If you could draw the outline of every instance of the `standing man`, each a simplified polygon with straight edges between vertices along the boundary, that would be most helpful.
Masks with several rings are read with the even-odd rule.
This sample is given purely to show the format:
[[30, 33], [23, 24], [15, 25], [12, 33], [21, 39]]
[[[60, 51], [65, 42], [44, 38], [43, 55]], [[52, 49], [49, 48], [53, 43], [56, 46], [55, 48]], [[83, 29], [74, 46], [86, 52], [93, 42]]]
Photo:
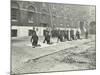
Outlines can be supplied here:
[[63, 38], [62, 31], [58, 30], [57, 42], [59, 42], [60, 39], [60, 42], [63, 42]]
[[70, 41], [70, 32], [71, 31], [67, 30], [67, 40]]
[[46, 40], [47, 44], [50, 44], [50, 33], [46, 28], [44, 36], [45, 37], [43, 42], [44, 44]]
[[70, 32], [70, 40], [74, 40], [74, 30], [71, 29]]
[[32, 47], [35, 48], [37, 46], [38, 42], [38, 37], [36, 33], [35, 28], [33, 28], [31, 40], [32, 43]]
[[68, 40], [67, 37], [68, 33], [67, 35], [67, 30], [65, 30], [64, 34], [64, 38]]
[[85, 38], [88, 39], [88, 30], [86, 30], [85, 34]]
[[76, 34], [76, 39], [80, 39], [80, 33], [77, 29]]

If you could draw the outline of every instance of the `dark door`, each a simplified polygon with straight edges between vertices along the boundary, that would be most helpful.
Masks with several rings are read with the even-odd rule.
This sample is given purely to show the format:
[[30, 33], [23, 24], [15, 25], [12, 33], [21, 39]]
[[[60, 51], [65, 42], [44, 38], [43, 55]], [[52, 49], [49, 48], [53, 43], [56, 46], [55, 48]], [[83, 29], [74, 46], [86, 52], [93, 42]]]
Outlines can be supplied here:
[[11, 37], [17, 37], [17, 29], [12, 29], [11, 32]]

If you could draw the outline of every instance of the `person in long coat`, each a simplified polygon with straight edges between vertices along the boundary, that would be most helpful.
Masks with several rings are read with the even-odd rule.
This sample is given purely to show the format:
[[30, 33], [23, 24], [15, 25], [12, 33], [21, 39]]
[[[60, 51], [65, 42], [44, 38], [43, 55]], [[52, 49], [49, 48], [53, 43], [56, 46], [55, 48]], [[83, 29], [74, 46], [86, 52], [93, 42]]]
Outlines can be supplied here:
[[65, 30], [64, 34], [64, 38], [68, 40], [67, 37], [68, 33], [67, 35], [67, 30]]
[[67, 40], [70, 41], [70, 36], [69, 38], [70, 34], [68, 29], [67, 32]]
[[80, 39], [80, 33], [77, 29], [76, 34], [76, 39]]
[[85, 38], [88, 39], [88, 30], [86, 30], [85, 34]]
[[47, 29], [45, 32], [44, 38], [45, 36], [43, 43], [47, 42], [47, 44], [50, 44], [50, 33]]
[[74, 30], [71, 29], [70, 32], [70, 40], [74, 40], [75, 39], [74, 36]]
[[38, 43], [38, 37], [36, 33], [37, 32], [33, 32], [31, 39], [32, 45], [34, 47], [36, 47]]
[[57, 38], [57, 42], [60, 42], [58, 41], [63, 42], [63, 36], [62, 31], [59, 30], [58, 33]]

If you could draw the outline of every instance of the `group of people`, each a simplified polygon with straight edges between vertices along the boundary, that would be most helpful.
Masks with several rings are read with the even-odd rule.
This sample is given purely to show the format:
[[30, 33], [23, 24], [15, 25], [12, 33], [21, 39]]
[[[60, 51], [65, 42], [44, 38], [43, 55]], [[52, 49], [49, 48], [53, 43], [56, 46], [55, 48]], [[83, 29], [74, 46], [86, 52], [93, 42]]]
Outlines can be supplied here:
[[77, 29], [76, 33], [75, 31], [71, 29], [72, 30], [59, 31], [58, 34], [57, 39], [58, 37], [57, 42], [61, 41], [59, 42], [63, 42], [67, 40], [68, 41], [80, 39], [80, 33]]
[[[76, 40], [81, 38], [80, 35], [80, 31], [78, 30], [74, 31], [73, 29], [69, 30], [63, 30], [65, 31], [61, 30], [58, 30], [56, 34], [57, 36], [56, 35], [57, 39], [57, 42], [60, 42], [58, 41], [63, 42], [67, 40], [68, 41]], [[39, 39], [37, 34], [36, 33], [35, 28], [33, 28], [31, 40], [33, 48], [34, 47], [39, 46], [41, 45], [38, 45], [38, 41]], [[44, 38], [43, 43], [47, 42], [45, 43], [49, 44], [53, 44], [52, 43], [50, 40], [52, 36], [52, 31], [50, 32], [49, 30], [45, 30]], [[88, 38], [88, 33], [87, 31], [85, 37]]]

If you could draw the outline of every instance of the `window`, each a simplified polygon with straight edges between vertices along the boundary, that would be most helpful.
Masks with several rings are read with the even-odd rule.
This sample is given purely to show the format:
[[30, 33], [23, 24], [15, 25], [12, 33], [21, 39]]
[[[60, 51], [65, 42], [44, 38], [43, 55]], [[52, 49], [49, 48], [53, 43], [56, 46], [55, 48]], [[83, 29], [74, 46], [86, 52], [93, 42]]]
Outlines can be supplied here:
[[19, 6], [17, 2], [12, 2], [11, 5], [11, 20], [13, 21], [17, 21], [18, 20], [19, 12]]
[[11, 37], [17, 37], [17, 29], [12, 29], [11, 32]]
[[34, 23], [33, 18], [33, 12], [28, 12], [28, 22], [30, 23]]
[[40, 23], [41, 26], [46, 27], [49, 25], [46, 23]]
[[30, 23], [34, 23], [34, 19], [35, 17], [34, 16], [35, 12], [35, 8], [32, 6], [31, 5], [28, 9], [28, 22]]
[[18, 11], [19, 13], [18, 9], [14, 8], [12, 8], [11, 11], [11, 19], [13, 20], [17, 20], [18, 18]]

